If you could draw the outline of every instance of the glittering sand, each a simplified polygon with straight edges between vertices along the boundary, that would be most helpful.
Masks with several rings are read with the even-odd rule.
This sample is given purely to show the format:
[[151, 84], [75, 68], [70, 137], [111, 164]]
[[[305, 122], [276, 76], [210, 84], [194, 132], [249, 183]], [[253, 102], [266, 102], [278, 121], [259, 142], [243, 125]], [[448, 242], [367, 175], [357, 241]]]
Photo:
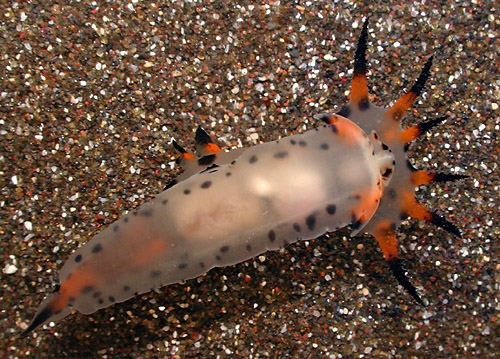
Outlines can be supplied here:
[[[69, 5], [38, 5], [10, 2], [0, 4], [0, 165], [1, 173], [0, 224], [2, 264], [0, 358], [198, 358], [203, 357], [288, 358], [494, 358], [499, 351], [499, 155], [499, 14], [494, 1], [419, 3], [373, 6], [346, 5], [329, 1], [308, 3], [277, 1], [250, 6], [248, 1], [214, 2], [209, 5], [188, 1], [162, 5], [139, 1], [100, 3], [86, 0]], [[448, 113], [449, 120], [411, 148], [410, 154], [417, 167], [469, 173], [470, 179], [420, 188], [419, 199], [450, 219], [464, 232], [461, 239], [420, 221], [409, 220], [399, 231], [401, 254], [412, 281], [430, 305], [418, 306], [395, 282], [371, 236], [348, 239], [346, 231], [292, 246], [231, 267], [212, 270], [204, 277], [135, 298], [88, 316], [73, 314], [55, 326], [46, 326], [23, 340], [13, 336], [27, 326], [41, 300], [53, 290], [61, 264], [75, 248], [124, 213], [158, 193], [179, 171], [170, 167], [176, 154], [170, 144], [172, 137], [187, 147], [193, 144], [193, 131], [199, 123], [221, 139], [222, 146], [241, 146], [274, 139], [313, 126], [312, 114], [337, 110], [347, 99], [355, 44], [363, 18], [370, 14], [369, 83], [376, 103], [390, 103], [416, 78], [426, 56], [436, 55], [427, 91], [405, 118], [406, 124]]]

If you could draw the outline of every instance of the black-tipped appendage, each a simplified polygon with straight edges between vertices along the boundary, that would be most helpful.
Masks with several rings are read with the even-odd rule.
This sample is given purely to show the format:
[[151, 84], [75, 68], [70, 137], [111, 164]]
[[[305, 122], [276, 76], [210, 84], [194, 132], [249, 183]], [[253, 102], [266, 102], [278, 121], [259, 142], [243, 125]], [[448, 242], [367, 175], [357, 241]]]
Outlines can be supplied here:
[[173, 139], [172, 143], [175, 149], [182, 154], [188, 152], [183, 148], [174, 140]]
[[354, 64], [354, 75], [359, 74], [363, 74], [363, 75], [367, 73], [367, 69], [366, 54], [368, 34], [368, 17], [364, 22], [362, 30], [361, 35], [358, 41], [355, 55]]
[[430, 130], [436, 126], [440, 124], [446, 120], [449, 117], [445, 115], [438, 118], [423, 122], [422, 122], [417, 125], [419, 129], [421, 134], [422, 134]]
[[438, 227], [442, 228], [448, 232], [453, 234], [457, 236], [457, 237], [461, 237], [461, 233], [459, 229], [445, 218], [435, 213], [432, 213], [432, 217], [430, 222]]
[[447, 182], [454, 181], [466, 178], [470, 178], [469, 177], [468, 175], [454, 174], [450, 174], [446, 173], [436, 172], [432, 181], [435, 182]]
[[210, 137], [205, 130], [202, 129], [201, 126], [198, 126], [197, 131], [196, 129], [195, 140], [196, 144], [200, 145], [204, 145], [207, 143], [213, 143], [212, 139]]
[[424, 87], [426, 82], [430, 75], [430, 69], [432, 65], [433, 55], [427, 60], [419, 76], [409, 91], [415, 93], [417, 96], [420, 95]]
[[24, 338], [35, 329], [42, 324], [48, 319], [52, 316], [53, 312], [50, 308], [46, 308], [39, 313], [38, 313], [30, 324], [24, 331], [17, 335], [18, 338]]
[[401, 260], [396, 258], [388, 261], [389, 267], [401, 286], [421, 305], [425, 305], [420, 297], [417, 292], [415, 287], [409, 282], [401, 265]]

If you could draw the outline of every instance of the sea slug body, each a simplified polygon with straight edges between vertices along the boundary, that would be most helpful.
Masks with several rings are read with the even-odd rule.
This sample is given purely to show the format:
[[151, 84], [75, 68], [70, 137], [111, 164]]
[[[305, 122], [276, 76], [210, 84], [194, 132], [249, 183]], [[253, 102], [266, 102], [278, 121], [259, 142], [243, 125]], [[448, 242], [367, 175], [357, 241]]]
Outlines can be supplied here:
[[186, 151], [174, 141], [174, 146], [180, 153], [179, 163], [184, 167], [184, 173], [151, 201], [128, 213], [76, 250], [65, 263], [59, 275], [60, 285], [55, 293], [42, 302], [31, 323], [20, 335], [24, 336], [45, 323], [62, 319], [74, 310], [87, 314], [155, 288], [197, 277], [214, 267], [226, 266], [244, 261], [266, 251], [279, 249], [299, 240], [311, 239], [346, 226], [351, 226], [353, 236], [366, 231], [374, 236], [397, 280], [417, 302], [422, 303], [421, 298], [402, 270], [398, 254], [396, 231], [403, 219], [411, 217], [431, 222], [454, 234], [460, 235], [457, 227], [416, 201], [414, 193], [417, 186], [435, 181], [455, 180], [466, 177], [413, 169], [406, 158], [407, 145], [446, 118], [440, 118], [402, 129], [401, 119], [423, 89], [430, 72], [432, 57], [427, 61], [414, 85], [389, 108], [381, 108], [371, 103], [368, 97], [366, 51], [369, 27], [365, 21], [356, 51], [350, 101], [336, 114], [327, 113], [314, 116], [323, 123], [316, 128], [271, 142], [225, 152], [199, 127], [196, 132], [196, 155]]

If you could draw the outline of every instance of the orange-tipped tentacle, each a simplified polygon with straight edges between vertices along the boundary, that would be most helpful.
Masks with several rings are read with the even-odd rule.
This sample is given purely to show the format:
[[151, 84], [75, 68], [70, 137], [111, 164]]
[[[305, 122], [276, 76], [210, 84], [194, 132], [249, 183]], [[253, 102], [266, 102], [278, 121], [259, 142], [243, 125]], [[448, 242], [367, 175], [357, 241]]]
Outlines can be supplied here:
[[395, 230], [390, 220], [380, 220], [377, 226], [373, 232], [374, 236], [378, 242], [386, 260], [389, 261], [396, 259], [398, 256], [398, 247]]
[[[399, 135], [399, 140], [402, 144], [407, 145], [411, 142], [417, 138], [437, 125], [441, 123], [449, 117], [447, 116], [443, 116], [438, 118], [424, 122], [420, 122], [420, 123], [416, 125], [403, 130], [401, 132]], [[407, 150], [407, 147], [404, 148]]]
[[416, 126], [418, 126], [420, 130], [420, 134], [422, 134], [430, 130], [434, 127], [440, 124], [446, 120], [449, 117], [445, 115], [438, 118], [423, 122], [421, 122]]
[[402, 216], [407, 215], [414, 218], [424, 220], [433, 224], [457, 236], [461, 236], [460, 230], [453, 224], [447, 220], [443, 217], [434, 212], [429, 211], [426, 206], [422, 204], [417, 202], [413, 194], [409, 191], [405, 191], [401, 194], [400, 205], [403, 210]]
[[399, 283], [417, 302], [423, 305], [424, 304], [417, 292], [415, 287], [409, 282], [401, 265], [401, 261], [398, 257], [398, 245], [394, 226], [390, 220], [380, 220], [373, 232], [373, 234], [377, 241], [392, 272]]
[[411, 173], [411, 177], [412, 183], [416, 186], [427, 184], [433, 181], [435, 174], [427, 170], [418, 170], [416, 171]]
[[367, 79], [366, 78], [367, 68], [366, 53], [368, 34], [368, 18], [364, 24], [357, 46], [354, 64], [354, 72], [351, 89], [350, 100], [352, 104], [358, 105], [360, 109], [369, 107]]
[[190, 161], [195, 160], [195, 156], [192, 154], [188, 152], [182, 147], [174, 140], [173, 139], [172, 143], [174, 147], [177, 151], [181, 153], [181, 155], [179, 159], [178, 158], [178, 162], [184, 160]]
[[412, 183], [416, 186], [427, 184], [433, 182], [445, 182], [457, 180], [469, 177], [467, 175], [455, 174], [449, 174], [437, 172], [433, 172], [426, 170], [417, 170], [411, 173]]
[[399, 140], [402, 144], [406, 144], [411, 142], [417, 138], [421, 133], [420, 129], [418, 125], [403, 129], [399, 135]]
[[430, 68], [432, 64], [433, 55], [431, 56], [426, 63], [423, 68], [418, 78], [413, 85], [409, 91], [399, 98], [393, 106], [387, 110], [385, 115], [387, 120], [393, 120], [399, 122], [402, 118], [406, 112], [412, 105], [415, 100], [420, 94], [424, 87], [425, 83], [430, 75]]
[[420, 297], [417, 292], [415, 287], [409, 281], [402, 267], [400, 259], [393, 259], [395, 260], [388, 261], [389, 267], [401, 286], [421, 305], [425, 305]]
[[198, 125], [195, 136], [196, 147], [196, 151], [199, 156], [209, 155], [217, 153], [222, 151], [218, 145], [214, 143], [210, 136]]

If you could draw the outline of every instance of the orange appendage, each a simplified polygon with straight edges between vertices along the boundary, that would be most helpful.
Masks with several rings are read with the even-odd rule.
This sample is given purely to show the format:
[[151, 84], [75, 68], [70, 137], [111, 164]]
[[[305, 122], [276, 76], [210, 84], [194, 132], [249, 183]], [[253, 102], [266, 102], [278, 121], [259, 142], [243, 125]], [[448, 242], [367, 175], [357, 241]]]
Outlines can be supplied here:
[[183, 159], [190, 161], [195, 160], [195, 156], [192, 154], [188, 152], [183, 152], [185, 153], [181, 153], [183, 154], [181, 155]]
[[411, 173], [411, 177], [412, 183], [416, 186], [417, 186], [430, 183], [435, 177], [435, 174], [434, 174], [427, 170], [419, 170]]
[[368, 99], [368, 91], [366, 75], [362, 74], [355, 74], [353, 77], [350, 97], [350, 101], [355, 104], [357, 104], [363, 101]]
[[213, 143], [206, 143], [204, 148], [203, 151], [204, 154], [214, 154], [222, 151], [220, 147], [217, 144]]
[[405, 113], [412, 105], [417, 96], [417, 94], [412, 91], [409, 91], [399, 98], [395, 104], [390, 108], [386, 112], [386, 118], [398, 121], [403, 117]]
[[411, 142], [417, 138], [421, 133], [421, 129], [417, 126], [412, 126], [402, 131], [399, 135], [399, 139], [402, 144], [406, 144]]
[[405, 190], [400, 197], [400, 205], [405, 213], [414, 218], [423, 220], [428, 221], [432, 221], [432, 213], [422, 204], [417, 202], [414, 196], [414, 194], [409, 191]]
[[398, 257], [398, 245], [395, 231], [393, 225], [391, 221], [387, 219], [379, 221], [373, 233], [374, 236], [378, 242], [386, 260], [388, 261], [393, 260]]

